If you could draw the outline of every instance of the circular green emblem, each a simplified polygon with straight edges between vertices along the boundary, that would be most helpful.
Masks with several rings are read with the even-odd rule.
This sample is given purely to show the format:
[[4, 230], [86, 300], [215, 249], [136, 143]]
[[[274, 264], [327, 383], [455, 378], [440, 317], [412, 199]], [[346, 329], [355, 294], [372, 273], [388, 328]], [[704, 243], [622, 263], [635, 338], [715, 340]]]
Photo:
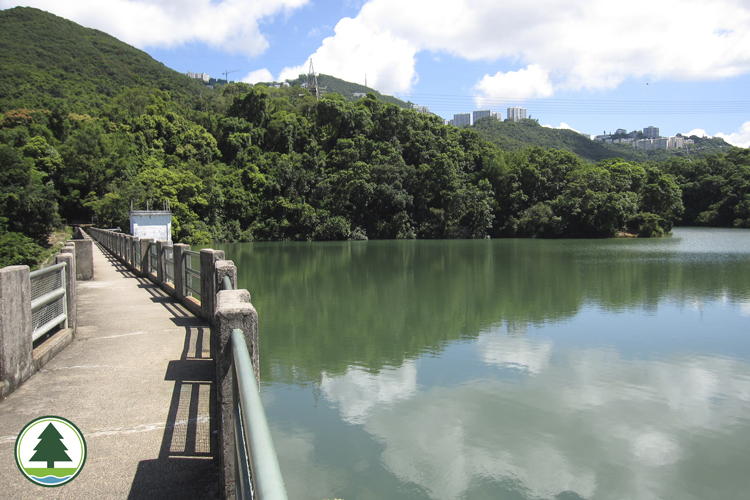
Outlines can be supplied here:
[[44, 416], [36, 419], [28, 423], [19, 434], [16, 440], [15, 451], [15, 460], [19, 469], [27, 479], [36, 484], [47, 487], [54, 487], [63, 485], [73, 480], [81, 471], [85, 463], [87, 451], [85, 440], [80, 430], [69, 420], [55, 416]]

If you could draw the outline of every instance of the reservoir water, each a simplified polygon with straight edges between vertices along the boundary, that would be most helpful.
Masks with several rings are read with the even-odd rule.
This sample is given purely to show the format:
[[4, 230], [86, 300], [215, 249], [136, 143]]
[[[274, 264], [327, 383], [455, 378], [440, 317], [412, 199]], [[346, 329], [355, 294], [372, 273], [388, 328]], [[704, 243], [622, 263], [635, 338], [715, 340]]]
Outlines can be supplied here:
[[672, 237], [661, 239], [576, 240], [483, 240], [217, 244], [238, 267], [240, 287], [249, 289], [259, 317], [262, 396], [290, 499], [303, 499], [731, 499], [748, 498], [750, 478], [750, 230], [676, 228]]

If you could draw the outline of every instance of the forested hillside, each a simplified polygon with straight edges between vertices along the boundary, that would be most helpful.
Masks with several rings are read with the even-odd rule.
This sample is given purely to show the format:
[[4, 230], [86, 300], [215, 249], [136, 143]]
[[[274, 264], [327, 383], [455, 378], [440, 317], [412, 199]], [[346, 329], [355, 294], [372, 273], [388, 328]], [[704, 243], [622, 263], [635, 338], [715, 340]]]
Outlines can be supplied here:
[[202, 245], [216, 239], [229, 241], [405, 238], [564, 237], [612, 237], [622, 230], [649, 237], [667, 234], [675, 223], [750, 227], [750, 158], [747, 150], [737, 149], [699, 161], [674, 160], [664, 164], [641, 164], [612, 158], [593, 164], [568, 151], [535, 147], [508, 151], [481, 138], [475, 130], [445, 126], [439, 118], [424, 115], [384, 102], [372, 93], [352, 103], [332, 92], [319, 101], [299, 86], [278, 89], [229, 83], [214, 92], [106, 35], [34, 9], [18, 8], [0, 12], [2, 60], [0, 87], [15, 92], [0, 102], [0, 264], [31, 263], [52, 227], [67, 222], [90, 222], [94, 216], [101, 227], [127, 226], [130, 203], [139, 208], [169, 200], [173, 213], [173, 240]]
[[542, 127], [536, 120], [526, 119], [516, 122], [510, 120], [500, 121], [489, 117], [477, 121], [472, 127], [483, 138], [499, 146], [506, 151], [511, 151], [536, 146], [571, 151], [583, 159], [592, 162], [613, 158], [621, 158], [628, 161], [645, 162], [663, 161], [678, 157], [703, 157], [713, 154], [727, 152], [731, 149], [730, 145], [720, 138], [707, 139], [691, 137], [697, 144], [690, 146], [688, 153], [683, 150], [668, 150], [660, 149], [648, 151], [637, 150], [630, 144], [610, 144], [590, 140], [589, 136], [571, 130]]

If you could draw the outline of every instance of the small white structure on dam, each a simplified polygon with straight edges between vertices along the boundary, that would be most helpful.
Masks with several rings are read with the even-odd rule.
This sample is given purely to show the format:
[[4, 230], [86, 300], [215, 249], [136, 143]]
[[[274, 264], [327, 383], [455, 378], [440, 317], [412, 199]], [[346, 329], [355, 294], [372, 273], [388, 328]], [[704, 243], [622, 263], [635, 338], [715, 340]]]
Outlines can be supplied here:
[[167, 201], [164, 206], [164, 210], [133, 210], [131, 203], [130, 220], [130, 234], [142, 239], [149, 238], [155, 241], [167, 241], [171, 242], [171, 221], [172, 215]]

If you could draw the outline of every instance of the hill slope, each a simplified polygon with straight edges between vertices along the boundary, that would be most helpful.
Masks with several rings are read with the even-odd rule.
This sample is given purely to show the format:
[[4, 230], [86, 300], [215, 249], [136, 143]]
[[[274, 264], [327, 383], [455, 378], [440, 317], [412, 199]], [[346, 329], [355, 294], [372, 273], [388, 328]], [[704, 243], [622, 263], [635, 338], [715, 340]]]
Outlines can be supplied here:
[[98, 108], [112, 96], [128, 88], [145, 87], [168, 91], [173, 95], [196, 95], [205, 87], [199, 82], [166, 67], [142, 51], [130, 46], [103, 32], [83, 27], [65, 19], [34, 8], [19, 7], [0, 11], [0, 91], [0, 112], [18, 108], [52, 108], [57, 103], [65, 103], [70, 111], [90, 113], [93, 108]]
[[[684, 156], [683, 151], [669, 150], [638, 151], [630, 145], [608, 144], [590, 140], [587, 136], [571, 130], [554, 129], [541, 126], [537, 121], [528, 119], [517, 122], [509, 121], [501, 122], [493, 118], [485, 118], [480, 120], [472, 127], [485, 139], [508, 151], [523, 149], [534, 146], [570, 151], [585, 160], [596, 162], [610, 158], [620, 158], [630, 161], [644, 162], [649, 161], [663, 161], [671, 158]], [[719, 138], [707, 140], [698, 139], [694, 148], [690, 150], [691, 156], [702, 156], [731, 150], [731, 145]]]
[[[393, 96], [385, 95], [374, 89], [363, 85], [343, 80], [330, 75], [322, 74], [318, 74], [318, 84], [321, 88], [325, 87], [322, 93], [337, 93], [343, 96], [349, 101], [355, 101], [354, 93], [366, 93], [370, 92], [377, 96], [379, 100], [387, 103], [396, 105], [405, 109], [410, 109], [410, 104]], [[307, 75], [300, 75], [297, 79], [289, 81], [290, 85], [301, 84], [307, 81]]]

